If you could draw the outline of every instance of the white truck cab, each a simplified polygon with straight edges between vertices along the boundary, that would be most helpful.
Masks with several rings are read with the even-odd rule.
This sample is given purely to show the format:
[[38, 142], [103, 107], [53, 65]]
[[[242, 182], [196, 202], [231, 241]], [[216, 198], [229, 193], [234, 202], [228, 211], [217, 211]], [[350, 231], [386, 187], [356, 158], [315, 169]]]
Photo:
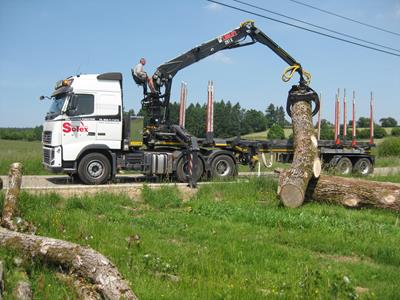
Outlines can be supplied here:
[[[105, 74], [83, 75], [74, 76], [57, 82], [52, 97], [53, 101], [46, 116], [43, 128], [43, 165], [50, 170], [56, 172], [78, 173], [78, 160], [84, 153], [91, 153], [94, 148], [97, 152], [94, 156], [100, 156], [99, 161], [94, 160], [87, 168], [89, 173], [93, 176], [110, 173], [113, 157], [107, 157], [112, 156], [113, 150], [121, 150], [122, 144], [122, 120], [123, 116], [122, 107], [122, 73], [105, 73]], [[101, 161], [105, 155], [108, 162]]]

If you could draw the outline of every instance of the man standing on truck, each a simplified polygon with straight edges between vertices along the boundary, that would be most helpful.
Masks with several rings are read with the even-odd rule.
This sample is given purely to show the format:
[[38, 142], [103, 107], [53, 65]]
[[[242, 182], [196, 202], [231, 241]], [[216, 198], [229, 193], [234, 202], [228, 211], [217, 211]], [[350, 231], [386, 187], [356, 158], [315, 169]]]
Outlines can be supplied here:
[[147, 74], [144, 70], [144, 66], [146, 63], [146, 62], [145, 58], [141, 58], [138, 64], [135, 66], [134, 71], [134, 75], [140, 79], [141, 81], [142, 79], [143, 84], [148, 84], [152, 93], [156, 92], [155, 91], [152, 78], [150, 76], [149, 78]]

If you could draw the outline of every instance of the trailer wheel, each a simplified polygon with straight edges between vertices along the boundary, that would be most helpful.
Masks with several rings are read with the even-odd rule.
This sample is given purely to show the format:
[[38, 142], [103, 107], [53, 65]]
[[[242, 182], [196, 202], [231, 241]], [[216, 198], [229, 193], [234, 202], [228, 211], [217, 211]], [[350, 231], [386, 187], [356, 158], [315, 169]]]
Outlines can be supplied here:
[[111, 167], [110, 162], [106, 156], [100, 153], [91, 153], [84, 156], [81, 160], [78, 167], [78, 171], [79, 177], [83, 183], [88, 184], [92, 184], [96, 185], [105, 183], [110, 177], [111, 173]]
[[[179, 161], [178, 162], [176, 172], [176, 176], [179, 182], [188, 182], [188, 174], [189, 176], [188, 169], [188, 161], [184, 158], [186, 157], [181, 157]], [[195, 181], [199, 181], [202, 176], [204, 171], [204, 167], [202, 162], [200, 158], [198, 158], [198, 164], [195, 176]]]
[[353, 171], [357, 174], [363, 176], [365, 176], [373, 172], [373, 166], [371, 162], [368, 158], [362, 158], [358, 160], [357, 161], [354, 166]]
[[211, 167], [211, 174], [212, 178], [227, 178], [232, 177], [236, 174], [235, 164], [233, 160], [230, 156], [226, 155], [219, 155], [212, 160]]
[[352, 163], [350, 159], [346, 157], [342, 157], [337, 163], [335, 167], [335, 173], [338, 174], [343, 175], [347, 175], [351, 174], [352, 170]]

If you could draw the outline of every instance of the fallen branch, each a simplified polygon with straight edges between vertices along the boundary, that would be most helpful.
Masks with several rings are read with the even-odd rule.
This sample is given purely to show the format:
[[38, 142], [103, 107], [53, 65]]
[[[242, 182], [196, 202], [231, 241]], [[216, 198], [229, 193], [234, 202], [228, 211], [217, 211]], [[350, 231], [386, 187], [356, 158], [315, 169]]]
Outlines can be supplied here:
[[74, 287], [78, 297], [78, 299], [83, 300], [101, 300], [101, 297], [97, 292], [93, 286], [93, 285], [88, 284], [81, 279], [73, 275], [68, 275], [61, 273], [57, 273], [56, 276], [58, 279], [69, 285]]
[[92, 249], [83, 247], [77, 244], [61, 240], [45, 237], [25, 234], [12, 231], [0, 227], [0, 246], [10, 249], [20, 251], [31, 257], [42, 259], [56, 264], [68, 269], [82, 277], [86, 278], [96, 285], [96, 289], [106, 298], [112, 300], [127, 299], [138, 299], [128, 285], [116, 268], [107, 258], [98, 252]]

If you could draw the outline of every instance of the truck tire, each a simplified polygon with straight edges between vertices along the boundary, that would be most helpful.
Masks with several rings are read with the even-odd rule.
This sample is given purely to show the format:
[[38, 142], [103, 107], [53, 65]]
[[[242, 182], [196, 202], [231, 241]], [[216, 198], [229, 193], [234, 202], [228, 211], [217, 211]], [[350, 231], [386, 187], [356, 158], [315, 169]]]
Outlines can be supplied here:
[[235, 176], [236, 172], [236, 168], [234, 160], [229, 156], [224, 154], [216, 157], [212, 160], [211, 165], [211, 174], [212, 178], [218, 178], [222, 179], [229, 178]]
[[373, 172], [373, 166], [371, 162], [368, 158], [359, 158], [361, 159], [357, 160], [354, 166], [353, 171], [358, 175], [362, 176], [366, 176], [371, 173]]
[[[186, 158], [182, 156], [178, 162], [176, 172], [176, 176], [179, 182], [188, 182], [188, 170], [187, 168], [188, 164]], [[199, 161], [195, 175], [195, 181], [199, 181], [202, 176], [204, 171], [204, 167], [202, 162], [200, 158], [198, 158]]]
[[352, 164], [351, 160], [347, 157], [342, 157], [337, 163], [334, 170], [335, 172], [335, 174], [342, 175], [348, 175], [352, 173]]
[[109, 159], [104, 155], [100, 153], [89, 153], [82, 158], [79, 164], [78, 169], [79, 178], [81, 179], [83, 183], [88, 184], [95, 185], [102, 184], [108, 181], [110, 177], [111, 173], [111, 165]]

